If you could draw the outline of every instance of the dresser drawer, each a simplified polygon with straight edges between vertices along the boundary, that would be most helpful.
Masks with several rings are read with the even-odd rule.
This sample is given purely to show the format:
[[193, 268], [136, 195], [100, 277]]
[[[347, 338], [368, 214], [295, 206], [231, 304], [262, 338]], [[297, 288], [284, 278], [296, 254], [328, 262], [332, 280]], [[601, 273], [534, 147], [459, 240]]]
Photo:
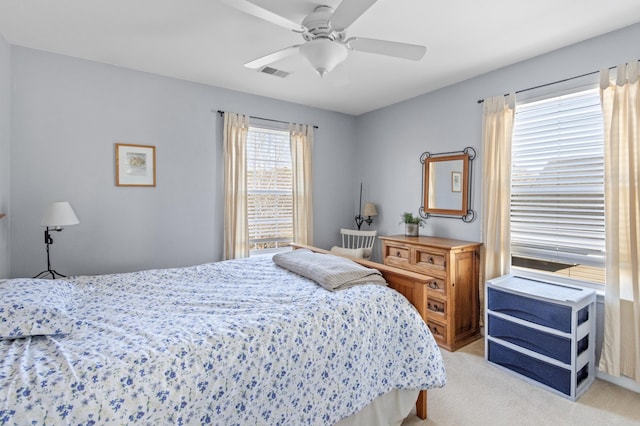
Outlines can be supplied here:
[[442, 343], [446, 343], [447, 339], [447, 326], [441, 323], [430, 318], [431, 319], [427, 319], [427, 326], [431, 332], [431, 333], [438, 344]]
[[[488, 325], [489, 335], [494, 338], [499, 339], [530, 350], [562, 362], [566, 364], [571, 364], [571, 339], [564, 337], [551, 334], [515, 323], [489, 314], [488, 317]], [[588, 348], [588, 335], [578, 342], [578, 356]]]
[[488, 309], [492, 311], [519, 318], [530, 322], [562, 331], [567, 333], [571, 331], [571, 318], [572, 310], [569, 306], [552, 303], [501, 291], [489, 287], [488, 292]]
[[[572, 387], [571, 378], [571, 370], [556, 366], [505, 347], [493, 341], [488, 341], [488, 360], [521, 375], [550, 387], [566, 395], [570, 395]], [[577, 371], [575, 387], [577, 388], [589, 375], [589, 365], [587, 364]]]
[[446, 331], [447, 327], [439, 322], [435, 321], [432, 319], [427, 319], [427, 325], [431, 332], [437, 344], [446, 343], [447, 335]]
[[442, 316], [447, 316], [447, 305], [446, 301], [443, 301], [432, 298], [428, 298], [427, 303], [427, 312], [430, 313], [438, 314]]
[[432, 298], [427, 298], [427, 314], [431, 316], [432, 315], [436, 317], [441, 319], [442, 321], [446, 321], [447, 311], [447, 302], [443, 300], [440, 300]]
[[385, 253], [383, 253], [384, 262], [385, 264], [402, 268], [407, 268], [410, 264], [410, 248], [398, 245], [385, 245]]
[[447, 291], [446, 287], [446, 283], [445, 280], [438, 278], [434, 278], [429, 281], [427, 285], [430, 292], [433, 292], [443, 297], [446, 296]]
[[446, 256], [441, 252], [433, 251], [419, 247], [415, 249], [415, 266], [419, 269], [421, 273], [429, 273], [431, 274], [435, 271], [445, 272], [446, 268]]

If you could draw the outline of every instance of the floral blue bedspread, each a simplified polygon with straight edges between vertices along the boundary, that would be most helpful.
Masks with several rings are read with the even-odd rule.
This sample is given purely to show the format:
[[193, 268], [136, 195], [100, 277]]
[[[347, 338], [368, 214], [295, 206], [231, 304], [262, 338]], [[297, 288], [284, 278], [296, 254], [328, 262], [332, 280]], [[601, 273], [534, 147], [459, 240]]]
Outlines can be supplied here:
[[362, 285], [331, 293], [313, 282], [276, 266], [269, 257], [234, 260], [190, 267], [98, 276], [85, 276], [66, 279], [74, 288], [68, 313], [74, 320], [70, 334], [0, 340], [0, 425], [199, 424], [234, 425], [329, 425], [356, 412], [375, 398], [393, 389], [426, 389], [445, 385], [445, 372], [439, 349], [418, 313], [401, 294], [381, 285]]

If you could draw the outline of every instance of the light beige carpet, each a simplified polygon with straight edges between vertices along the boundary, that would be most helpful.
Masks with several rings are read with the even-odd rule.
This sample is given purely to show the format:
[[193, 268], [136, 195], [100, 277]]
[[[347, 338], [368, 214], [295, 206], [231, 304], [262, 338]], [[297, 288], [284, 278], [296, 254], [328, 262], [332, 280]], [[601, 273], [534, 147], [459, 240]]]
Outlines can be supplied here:
[[443, 389], [429, 390], [428, 397], [429, 418], [425, 422], [412, 415], [403, 422], [403, 426], [462, 426], [466, 425], [517, 426], [573, 425], [582, 426], [640, 425], [640, 395], [609, 383], [596, 379], [588, 391], [575, 402], [530, 384], [499, 369], [484, 361], [484, 340], [479, 340], [455, 352], [442, 351], [447, 373], [447, 384]]

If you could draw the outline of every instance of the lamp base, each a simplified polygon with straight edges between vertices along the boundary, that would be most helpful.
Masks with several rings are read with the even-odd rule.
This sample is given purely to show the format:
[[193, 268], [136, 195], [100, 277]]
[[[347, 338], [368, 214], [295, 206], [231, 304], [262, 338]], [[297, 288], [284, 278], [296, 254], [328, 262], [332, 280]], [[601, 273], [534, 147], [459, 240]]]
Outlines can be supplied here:
[[360, 231], [362, 224], [366, 222], [370, 227], [373, 221], [373, 220], [371, 216], [368, 216], [366, 220], [362, 215], [357, 215], [356, 217], [355, 215], [355, 220], [357, 227], [358, 231], [359, 229]]
[[68, 276], [58, 273], [57, 271], [50, 269], [43, 271], [33, 277], [34, 279], [43, 278], [48, 274], [50, 274], [52, 279], [56, 279], [56, 276], [65, 278]]
[[51, 268], [50, 253], [50, 245], [53, 244], [53, 241], [50, 234], [50, 231], [58, 231], [58, 232], [62, 230], [62, 228], [57, 228], [51, 229], [47, 226], [44, 232], [44, 239], [46, 247], [47, 259], [47, 265], [48, 269], [41, 272], [32, 278], [37, 279], [42, 278], [48, 274], [50, 274], [52, 279], [56, 279], [56, 275], [60, 277], [66, 277], [66, 275], [61, 274]]

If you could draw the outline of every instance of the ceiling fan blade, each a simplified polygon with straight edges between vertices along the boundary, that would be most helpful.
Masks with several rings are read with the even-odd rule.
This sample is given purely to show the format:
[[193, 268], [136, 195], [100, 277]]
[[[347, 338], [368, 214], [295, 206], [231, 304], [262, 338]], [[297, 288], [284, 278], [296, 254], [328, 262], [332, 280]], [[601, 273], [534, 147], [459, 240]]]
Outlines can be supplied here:
[[353, 50], [389, 56], [407, 59], [417, 61], [423, 58], [426, 52], [426, 47], [417, 45], [381, 40], [357, 37], [347, 39], [346, 44]]
[[218, 0], [222, 3], [263, 20], [267, 21], [295, 32], [302, 33], [306, 31], [305, 27], [282, 16], [261, 7], [247, 0]]
[[244, 64], [245, 67], [253, 69], [259, 69], [265, 66], [280, 60], [298, 53], [300, 45], [295, 45], [271, 53]]
[[330, 19], [330, 24], [332, 29], [338, 32], [345, 30], [348, 27], [355, 21], [378, 0], [343, 0], [335, 10]]

